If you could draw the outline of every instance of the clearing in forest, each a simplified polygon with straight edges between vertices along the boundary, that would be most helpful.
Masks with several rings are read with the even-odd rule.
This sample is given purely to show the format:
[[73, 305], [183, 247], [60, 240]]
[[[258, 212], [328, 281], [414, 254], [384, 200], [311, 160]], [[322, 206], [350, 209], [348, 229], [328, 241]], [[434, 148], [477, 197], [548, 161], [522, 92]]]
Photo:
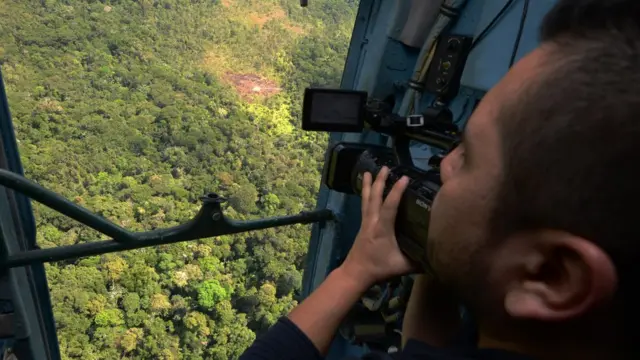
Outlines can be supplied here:
[[275, 74], [273, 74], [268, 70], [264, 73], [260, 73], [253, 67], [249, 64], [243, 63], [242, 59], [237, 59], [232, 52], [223, 47], [219, 47], [206, 53], [202, 63], [202, 67], [216, 75], [221, 80], [228, 85], [233, 87], [243, 100], [248, 101], [254, 101], [260, 98], [269, 97], [279, 93], [281, 90], [277, 81], [273, 79]]
[[[303, 36], [307, 29], [304, 25], [293, 21], [289, 18], [285, 9], [275, 3], [265, 2], [255, 2], [250, 6], [245, 2], [230, 0], [221, 0], [221, 12], [230, 20], [231, 26], [235, 26], [239, 29], [251, 29], [257, 33], [248, 41], [243, 40], [243, 48], [235, 42], [210, 44], [204, 54], [201, 65], [206, 70], [214, 74], [225, 83], [233, 87], [242, 99], [249, 102], [275, 95], [281, 91], [279, 84], [281, 74], [277, 73], [273, 66], [280, 56], [286, 57], [286, 55], [278, 55], [279, 52], [285, 54], [287, 49], [297, 36]], [[272, 22], [279, 24], [281, 28], [267, 26]], [[282, 28], [294, 36], [283, 36]]]
[[222, 78], [225, 82], [233, 86], [241, 97], [245, 100], [254, 100], [261, 97], [269, 97], [279, 93], [281, 89], [275, 81], [267, 79], [255, 74], [225, 73]]

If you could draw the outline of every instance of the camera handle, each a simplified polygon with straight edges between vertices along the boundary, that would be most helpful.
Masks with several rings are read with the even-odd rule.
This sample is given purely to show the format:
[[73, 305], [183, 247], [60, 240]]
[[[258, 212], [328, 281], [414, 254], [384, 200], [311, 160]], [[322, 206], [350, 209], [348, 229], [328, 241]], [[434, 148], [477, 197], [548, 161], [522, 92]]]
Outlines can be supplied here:
[[374, 130], [392, 136], [394, 153], [400, 166], [415, 168], [410, 149], [411, 141], [416, 141], [448, 152], [457, 144], [459, 132], [457, 126], [452, 122], [453, 114], [447, 107], [439, 106], [430, 106], [426, 111], [421, 114], [416, 114], [403, 117], [393, 114], [377, 114], [373, 118], [378, 121], [371, 121]]
[[411, 153], [410, 148], [411, 138], [405, 135], [399, 135], [393, 138], [393, 149], [398, 162], [400, 166], [409, 167], [415, 167], [413, 162]]

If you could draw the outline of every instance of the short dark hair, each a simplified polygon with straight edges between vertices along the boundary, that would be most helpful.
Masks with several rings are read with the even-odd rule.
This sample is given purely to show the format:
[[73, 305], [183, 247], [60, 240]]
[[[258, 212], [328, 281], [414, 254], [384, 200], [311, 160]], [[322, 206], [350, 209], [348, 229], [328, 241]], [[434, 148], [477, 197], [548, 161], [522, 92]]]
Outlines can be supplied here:
[[630, 296], [636, 292], [640, 263], [640, 0], [560, 0], [545, 18], [541, 30], [542, 46], [548, 46], [548, 64], [543, 65], [539, 75], [501, 115], [500, 127], [505, 166], [504, 177], [497, 195], [491, 224], [495, 234], [502, 238], [516, 232], [545, 228], [564, 230], [592, 241], [608, 253], [616, 265], [619, 281], [618, 295], [626, 311], [640, 305], [637, 296]]

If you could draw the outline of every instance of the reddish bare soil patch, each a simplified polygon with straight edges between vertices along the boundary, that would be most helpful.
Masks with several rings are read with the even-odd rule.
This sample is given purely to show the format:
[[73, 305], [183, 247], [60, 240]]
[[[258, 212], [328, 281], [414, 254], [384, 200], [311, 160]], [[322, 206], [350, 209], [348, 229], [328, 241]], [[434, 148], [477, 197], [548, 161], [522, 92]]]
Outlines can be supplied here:
[[233, 86], [241, 97], [246, 100], [254, 100], [261, 97], [269, 97], [278, 93], [282, 90], [275, 81], [267, 79], [255, 74], [248, 74], [226, 73], [223, 77], [224, 81]]
[[223, 6], [227, 7], [231, 6], [232, 3], [231, 0], [222, 0], [221, 3]]

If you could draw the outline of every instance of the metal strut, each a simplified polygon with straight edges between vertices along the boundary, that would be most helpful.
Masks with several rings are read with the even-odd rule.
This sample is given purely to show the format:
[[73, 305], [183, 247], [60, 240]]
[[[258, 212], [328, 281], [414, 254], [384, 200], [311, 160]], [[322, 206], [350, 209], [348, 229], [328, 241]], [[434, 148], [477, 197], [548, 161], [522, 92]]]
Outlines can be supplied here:
[[174, 227], [143, 232], [131, 232], [101, 217], [49, 190], [17, 174], [0, 168], [0, 184], [23, 194], [99, 232], [112, 237], [112, 240], [91, 242], [45, 249], [36, 249], [14, 253], [0, 259], [0, 270], [37, 263], [42, 263], [95, 255], [204, 238], [296, 224], [304, 224], [327, 221], [335, 219], [333, 212], [327, 208], [293, 215], [246, 221], [231, 220], [224, 216], [221, 206], [225, 199], [214, 193], [201, 197], [202, 205], [196, 216], [186, 223]]

